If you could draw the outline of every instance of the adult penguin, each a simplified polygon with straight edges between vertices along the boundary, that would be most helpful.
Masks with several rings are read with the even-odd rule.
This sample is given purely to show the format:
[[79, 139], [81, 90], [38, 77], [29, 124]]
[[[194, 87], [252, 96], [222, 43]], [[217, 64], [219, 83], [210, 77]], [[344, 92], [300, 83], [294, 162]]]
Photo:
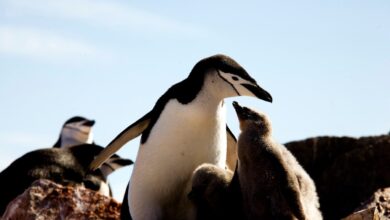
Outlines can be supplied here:
[[152, 110], [140, 119], [121, 132], [106, 148], [91, 165], [94, 170], [112, 154], [129, 141], [142, 133], [141, 142], [129, 186], [127, 197], [129, 209], [129, 215], [134, 219], [195, 219], [194, 208], [187, 196], [191, 189], [191, 174], [200, 165], [204, 163], [210, 163], [225, 169], [226, 164], [228, 140], [233, 140], [227, 133], [226, 118], [226, 111], [223, 99], [228, 97], [241, 96], [251, 96], [270, 102], [273, 100], [270, 94], [259, 86], [246, 70], [230, 57], [223, 55], [214, 55], [200, 61], [196, 64], [187, 78], [171, 87], [160, 97]]

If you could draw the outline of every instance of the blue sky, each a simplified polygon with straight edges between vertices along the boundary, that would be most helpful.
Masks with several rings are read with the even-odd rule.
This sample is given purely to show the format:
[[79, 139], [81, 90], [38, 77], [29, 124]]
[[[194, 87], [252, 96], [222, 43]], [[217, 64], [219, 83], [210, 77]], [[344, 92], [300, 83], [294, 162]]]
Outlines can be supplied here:
[[[245, 105], [263, 110], [269, 115], [273, 123], [275, 138], [281, 143], [322, 135], [352, 136], [356, 137], [389, 133], [390, 126], [390, 2], [383, 0], [359, 1], [355, 0], [337, 1], [219, 1], [166, 1], [162, 4], [150, 1], [44, 0], [0, 0], [0, 147], [0, 169], [4, 168], [13, 160], [31, 150], [51, 146], [56, 140], [63, 122], [74, 115], [80, 115], [97, 120], [94, 130], [96, 143], [105, 146], [124, 128], [150, 110], [160, 95], [173, 84], [185, 78], [198, 60], [217, 53], [224, 53], [234, 58], [274, 97], [274, 103], [270, 104], [251, 98], [239, 97], [226, 101], [236, 100]], [[120, 201], [132, 168], [126, 168], [112, 175], [110, 179], [116, 198]], [[125, 157], [135, 159], [139, 140], [134, 140], [118, 152]], [[233, 109], [228, 107], [228, 123], [236, 135], [239, 131]]]

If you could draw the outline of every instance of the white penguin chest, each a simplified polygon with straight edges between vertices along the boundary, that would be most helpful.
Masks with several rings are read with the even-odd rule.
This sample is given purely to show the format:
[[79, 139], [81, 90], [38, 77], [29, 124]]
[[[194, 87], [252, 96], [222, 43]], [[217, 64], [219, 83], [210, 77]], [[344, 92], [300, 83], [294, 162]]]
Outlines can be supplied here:
[[181, 181], [186, 182], [196, 167], [203, 163], [211, 163], [223, 167], [225, 166], [226, 156], [226, 111], [222, 103], [213, 108], [208, 109], [207, 107], [197, 104], [192, 104], [182, 105], [176, 100], [170, 100], [166, 105], [160, 116], [150, 132], [148, 139], [144, 144], [140, 146], [131, 182], [137, 183], [140, 179], [145, 184], [159, 183], [159, 187], [166, 188], [162, 191], [170, 191], [170, 187], [175, 187]]

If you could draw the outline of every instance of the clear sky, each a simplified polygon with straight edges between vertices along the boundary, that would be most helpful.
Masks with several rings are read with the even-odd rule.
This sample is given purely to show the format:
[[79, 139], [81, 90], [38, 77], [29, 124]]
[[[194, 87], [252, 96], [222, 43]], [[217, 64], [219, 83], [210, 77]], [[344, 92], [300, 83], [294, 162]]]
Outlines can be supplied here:
[[[94, 129], [96, 142], [104, 146], [126, 127], [151, 109], [159, 96], [175, 83], [185, 78], [198, 60], [217, 53], [227, 54], [240, 63], [261, 86], [272, 94], [274, 100], [272, 104], [251, 98], [240, 97], [228, 100], [228, 123], [235, 134], [239, 133], [236, 117], [230, 104], [233, 99], [245, 105], [263, 110], [269, 115], [273, 123], [274, 137], [281, 143], [323, 135], [351, 136], [355, 137], [384, 134], [390, 132], [390, 0], [362, 0], [296, 1], [221, 1], [187, 1], [169, 0], [158, 3], [154, 1], [82, 0], [0, 0], [0, 171], [13, 160], [31, 150], [52, 146], [57, 139], [62, 123], [72, 116], [80, 115], [97, 120]], [[130, 177], [131, 168], [125, 168], [110, 177], [115, 197], [121, 201], [123, 192]], [[123, 157], [135, 159], [139, 140], [131, 142], [118, 152]]]

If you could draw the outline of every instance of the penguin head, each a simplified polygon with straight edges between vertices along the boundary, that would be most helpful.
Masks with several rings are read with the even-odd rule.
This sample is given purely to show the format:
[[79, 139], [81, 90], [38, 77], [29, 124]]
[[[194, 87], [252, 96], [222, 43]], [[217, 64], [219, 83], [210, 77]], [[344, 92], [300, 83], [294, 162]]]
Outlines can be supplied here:
[[74, 145], [82, 144], [86, 143], [91, 144], [93, 141], [93, 135], [92, 128], [95, 123], [95, 121], [94, 120], [90, 120], [86, 118], [78, 116], [75, 116], [66, 121], [63, 126], [61, 131], [59, 140], [55, 146], [56, 147], [68, 147]]
[[235, 101], [234, 100], [233, 105], [233, 106], [236, 112], [237, 116], [239, 120], [241, 132], [242, 131], [253, 128], [255, 129], [263, 135], [269, 135], [271, 132], [271, 123], [267, 115], [259, 111], [256, 111], [246, 107], [241, 106]]
[[268, 102], [272, 102], [272, 97], [267, 91], [260, 87], [254, 79], [247, 73], [245, 69], [234, 60], [226, 55], [219, 54], [204, 59], [198, 62], [194, 67], [189, 77], [192, 78], [199, 77], [199, 74], [203, 73], [205, 74], [204, 79], [209, 85], [212, 84], [216, 89], [218, 93], [222, 94], [224, 98], [228, 97], [239, 96], [249, 96], [256, 97], [263, 100]]

